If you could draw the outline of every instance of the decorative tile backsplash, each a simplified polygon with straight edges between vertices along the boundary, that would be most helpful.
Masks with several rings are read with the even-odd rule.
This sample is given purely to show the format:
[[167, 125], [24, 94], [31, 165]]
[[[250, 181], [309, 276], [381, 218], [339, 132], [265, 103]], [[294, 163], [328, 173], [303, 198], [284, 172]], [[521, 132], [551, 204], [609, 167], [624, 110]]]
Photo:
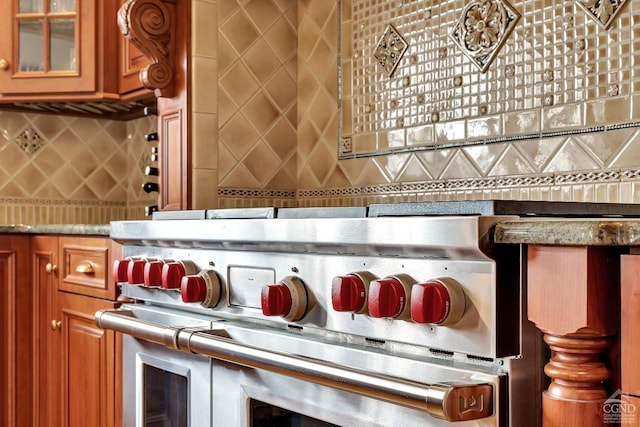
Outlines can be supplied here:
[[27, 156], [31, 156], [43, 146], [45, 142], [38, 132], [31, 125], [27, 125], [25, 128], [15, 139], [16, 144], [22, 149]]
[[[380, 155], [396, 152], [517, 140], [525, 133], [535, 138], [546, 137], [545, 132], [569, 131], [614, 122], [636, 127], [639, 119], [635, 95], [640, 79], [640, 62], [636, 58], [634, 41], [639, 35], [634, 27], [640, 12], [640, 7], [628, 1], [592, 1], [554, 2], [531, 0], [512, 4], [504, 0], [452, 0], [435, 3], [427, 0], [399, 0], [390, 2], [374, 0], [342, 0], [339, 51], [341, 74], [340, 125], [341, 143], [338, 148], [340, 158]], [[376, 41], [391, 27], [405, 38], [407, 49], [402, 58], [396, 58], [392, 75], [381, 69], [371, 54], [379, 49]], [[532, 112], [538, 116], [524, 125], [514, 125], [514, 117], [522, 113], [530, 118]], [[608, 111], [608, 119], [602, 120], [603, 111]]]
[[404, 39], [390, 23], [386, 29], [380, 40], [375, 48], [373, 55], [378, 63], [390, 78], [401, 60], [408, 47], [407, 43]]
[[[429, 21], [430, 31], [425, 38], [434, 36], [443, 42], [427, 53], [429, 61], [423, 73], [433, 79], [443, 76], [446, 87], [431, 86], [432, 97], [448, 102], [456, 94], [466, 97], [471, 104], [461, 109], [469, 115], [451, 118], [451, 113], [433, 111], [425, 125], [370, 134], [357, 144], [351, 139], [339, 138], [337, 108], [338, 96], [331, 92], [325, 70], [338, 66], [337, 22], [331, 18], [340, 14], [334, 2], [299, 2], [299, 26], [298, 73], [305, 79], [299, 90], [303, 95], [298, 124], [298, 181], [297, 202], [299, 206], [365, 205], [369, 203], [499, 198], [504, 199], [590, 201], [640, 203], [640, 131], [635, 125], [640, 119], [640, 74], [632, 69], [632, 64], [640, 64], [638, 53], [629, 56], [631, 40], [639, 39], [640, 6], [628, 1], [607, 32], [572, 2], [527, 1], [511, 3], [522, 16], [484, 76], [460, 51], [449, 37], [451, 24], [458, 20], [467, 2], [373, 1], [361, 4], [378, 4], [381, 12], [400, 7], [413, 10], [414, 26], [424, 26], [423, 20]], [[385, 20], [371, 31], [371, 42], [377, 42], [389, 22]], [[531, 40], [517, 52], [510, 42], [526, 37]], [[525, 58], [543, 58], [541, 65], [516, 63]], [[411, 47], [413, 38], [400, 24], [397, 28]], [[337, 147], [345, 147], [355, 155], [340, 156]], [[567, 63], [577, 64], [560, 73], [555, 70]], [[318, 57], [317, 46], [325, 46], [326, 57]], [[408, 94], [406, 102], [427, 100]], [[589, 49], [595, 43], [601, 44], [597, 53]], [[402, 80], [399, 67], [392, 78]], [[492, 111], [492, 105], [502, 106], [500, 112]], [[367, 30], [353, 25], [348, 31]], [[351, 17], [343, 10], [342, 22]], [[411, 63], [410, 48], [404, 59]]]
[[597, 23], [604, 29], [608, 29], [628, 0], [589, 0], [585, 1], [581, 0], [575, 0], [575, 3], [579, 6]]
[[[454, 41], [461, 51], [482, 73], [486, 72], [495, 57], [498, 53], [502, 44], [506, 41], [521, 16], [507, 1], [495, 0], [470, 1], [462, 12], [450, 33], [450, 38]], [[460, 86], [463, 81], [462, 76], [456, 76], [454, 86]]]
[[9, 112], [0, 112], [0, 200], [0, 224], [23, 223], [105, 223], [111, 220], [144, 217], [144, 206], [154, 204], [155, 195], [148, 195], [142, 191], [141, 185], [145, 178], [139, 161], [150, 152], [149, 144], [144, 139], [144, 135], [156, 128], [155, 118], [143, 118], [127, 122]]

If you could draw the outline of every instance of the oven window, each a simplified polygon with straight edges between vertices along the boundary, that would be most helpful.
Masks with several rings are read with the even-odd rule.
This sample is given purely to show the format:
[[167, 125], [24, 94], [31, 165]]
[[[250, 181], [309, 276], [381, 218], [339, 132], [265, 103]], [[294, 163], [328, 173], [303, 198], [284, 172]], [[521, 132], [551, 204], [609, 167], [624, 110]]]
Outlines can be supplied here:
[[143, 425], [146, 427], [188, 427], [188, 421], [187, 406], [188, 408], [187, 393], [188, 382], [186, 377], [151, 366], [144, 364], [144, 421]]
[[319, 420], [259, 401], [255, 400], [251, 400], [250, 405], [250, 416], [251, 418], [250, 427], [296, 427], [337, 426], [333, 424]]

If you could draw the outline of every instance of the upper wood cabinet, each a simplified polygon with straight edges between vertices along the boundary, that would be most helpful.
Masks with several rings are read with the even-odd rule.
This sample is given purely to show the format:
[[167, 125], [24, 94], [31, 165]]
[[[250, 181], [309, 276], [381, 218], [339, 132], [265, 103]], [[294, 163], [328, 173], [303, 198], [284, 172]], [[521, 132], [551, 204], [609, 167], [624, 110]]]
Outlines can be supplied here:
[[152, 93], [144, 88], [136, 73], [144, 65], [140, 55], [125, 42], [117, 24], [117, 12], [123, 0], [10, 0], [6, 6], [7, 10], [0, 17], [0, 101], [81, 101], [102, 100], [115, 101], [148, 97]]

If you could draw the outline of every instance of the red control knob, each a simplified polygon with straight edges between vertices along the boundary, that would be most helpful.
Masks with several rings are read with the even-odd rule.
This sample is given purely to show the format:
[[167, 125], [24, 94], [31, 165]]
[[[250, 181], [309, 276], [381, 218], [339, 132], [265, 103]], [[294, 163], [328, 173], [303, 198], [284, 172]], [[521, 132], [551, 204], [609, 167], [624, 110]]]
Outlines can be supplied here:
[[197, 269], [193, 263], [188, 261], [181, 261], [177, 262], [173, 262], [165, 263], [162, 268], [162, 275], [161, 284], [164, 289], [180, 289], [182, 278], [187, 275], [193, 275], [197, 273]]
[[144, 267], [144, 285], [149, 287], [152, 286], [160, 286], [162, 283], [162, 269], [166, 262], [154, 260], [146, 263]]
[[114, 282], [117, 283], [128, 282], [128, 265], [131, 259], [123, 259], [121, 260], [115, 260], [113, 266], [113, 274]]
[[409, 309], [408, 300], [410, 293], [410, 284], [414, 282], [407, 276], [401, 275], [399, 276], [389, 277], [372, 281], [370, 285], [368, 299], [369, 313], [372, 317], [381, 318], [399, 318], [403, 319], [408, 318], [410, 313]]
[[427, 323], [443, 325], [447, 325], [455, 323], [459, 321], [464, 313], [466, 302], [464, 292], [459, 284], [451, 279], [447, 278], [441, 278], [413, 285], [411, 296], [411, 316], [413, 320], [418, 323]]
[[332, 282], [332, 305], [335, 311], [343, 312], [364, 313], [367, 311], [367, 294], [370, 282], [377, 278], [369, 272], [363, 271], [335, 277]]
[[146, 261], [142, 259], [131, 260], [128, 264], [127, 271], [127, 280], [129, 284], [144, 284], [144, 270], [146, 263]]
[[262, 287], [261, 302], [262, 311], [265, 316], [286, 316], [291, 309], [292, 301], [291, 293], [288, 287], [284, 284], [273, 284]]
[[265, 316], [282, 316], [285, 320], [292, 321], [296, 321], [304, 317], [310, 309], [310, 301], [306, 287], [300, 278], [293, 276], [287, 276], [278, 283], [264, 286], [261, 292], [261, 303], [262, 311]]
[[183, 276], [181, 283], [181, 293], [182, 301], [187, 303], [196, 302], [200, 303], [205, 300], [207, 291], [205, 279], [200, 276]]
[[221, 292], [221, 284], [215, 272], [211, 270], [204, 270], [195, 275], [189, 275], [182, 277], [180, 289], [182, 301], [186, 303], [199, 303], [206, 307], [213, 307], [219, 303]]

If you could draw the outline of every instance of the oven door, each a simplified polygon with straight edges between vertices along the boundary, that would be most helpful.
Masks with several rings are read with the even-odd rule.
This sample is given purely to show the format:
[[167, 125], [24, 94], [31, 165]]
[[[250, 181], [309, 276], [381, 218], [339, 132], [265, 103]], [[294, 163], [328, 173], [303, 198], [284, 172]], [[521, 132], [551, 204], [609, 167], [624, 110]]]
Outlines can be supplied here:
[[[180, 365], [189, 369], [191, 379], [189, 408], [198, 408], [198, 416], [205, 416], [204, 420], [196, 422], [194, 410], [188, 409], [192, 426], [229, 426], [305, 426], [328, 425], [351, 426], [450, 426], [452, 420], [461, 427], [506, 425], [506, 373], [492, 366], [474, 365], [459, 360], [435, 359], [422, 352], [412, 353], [401, 348], [382, 348], [383, 344], [361, 345], [336, 337], [305, 335], [296, 330], [278, 329], [240, 321], [224, 320], [213, 321], [207, 328], [168, 326], [166, 316], [151, 322], [144, 308], [133, 307], [128, 310], [109, 310], [96, 313], [96, 322], [100, 327], [130, 334], [142, 349], [150, 346], [157, 347], [153, 360], [166, 360], [171, 357]], [[135, 365], [144, 365], [144, 361], [134, 351]], [[210, 356], [210, 363], [203, 359]]]
[[233, 387], [213, 387], [212, 409], [214, 416], [214, 426], [247, 426], [251, 427], [280, 426], [310, 427], [329, 426], [354, 427], [383, 427], [396, 426], [411, 427], [492, 426], [496, 426], [498, 421], [496, 416], [470, 421], [453, 422], [435, 418], [420, 410], [413, 409], [378, 399], [373, 396], [366, 396], [325, 386], [300, 379], [262, 370], [241, 367], [237, 365], [214, 361], [213, 372], [213, 379], [220, 384], [233, 384]]
[[[210, 396], [211, 359], [206, 356], [186, 353], [155, 342], [141, 339], [125, 334], [123, 338], [123, 425], [139, 427], [168, 427], [211, 426]], [[200, 328], [206, 328], [210, 323], [168, 314], [162, 312], [163, 322], [168, 322], [178, 330], [185, 326]], [[171, 334], [165, 332], [164, 339], [171, 343]]]
[[[277, 426], [314, 427], [318, 426], [379, 427], [397, 426], [410, 427], [450, 427], [453, 420], [457, 426], [491, 426], [506, 425], [503, 406], [494, 397], [506, 389], [503, 376], [449, 360], [426, 361], [424, 355], [390, 354], [351, 344], [338, 345], [327, 343], [324, 338], [302, 337], [278, 331], [239, 327], [231, 322], [225, 322], [224, 335], [235, 342], [250, 343], [249, 351], [237, 350], [231, 359], [219, 354], [227, 352], [222, 349], [202, 349], [212, 354], [212, 411], [214, 415], [214, 425], [259, 427]], [[191, 338], [193, 347], [207, 347], [206, 333]], [[459, 389], [448, 386], [459, 385]]]

